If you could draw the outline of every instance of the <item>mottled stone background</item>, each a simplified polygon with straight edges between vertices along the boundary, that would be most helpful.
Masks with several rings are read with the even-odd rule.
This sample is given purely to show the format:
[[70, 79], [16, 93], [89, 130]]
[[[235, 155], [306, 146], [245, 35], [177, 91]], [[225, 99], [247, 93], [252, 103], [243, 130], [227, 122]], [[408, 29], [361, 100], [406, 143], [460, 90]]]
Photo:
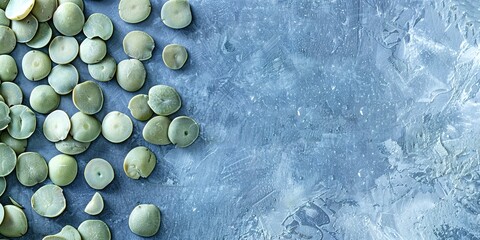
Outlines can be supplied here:
[[[168, 84], [178, 89], [185, 104], [177, 115], [189, 115], [201, 124], [201, 135], [194, 145], [184, 149], [154, 146], [144, 142], [141, 133], [144, 123], [134, 120], [134, 135], [125, 143], [114, 145], [101, 138], [95, 141], [87, 152], [78, 156], [79, 174], [73, 184], [64, 188], [68, 204], [66, 212], [56, 219], [41, 218], [30, 208], [30, 197], [39, 186], [28, 188], [19, 186], [14, 175], [8, 177], [9, 188], [0, 201], [7, 204], [9, 195], [24, 205], [30, 226], [27, 240], [58, 232], [66, 223], [76, 227], [85, 219], [102, 219], [110, 225], [114, 239], [139, 239], [128, 230], [128, 214], [138, 203], [153, 203], [161, 208], [163, 216], [161, 229], [154, 239], [424, 239], [479, 239], [480, 189], [479, 157], [480, 124], [480, 50], [477, 46], [480, 14], [480, 2], [472, 0], [191, 0], [194, 22], [184, 30], [171, 30], [162, 24], [159, 15], [163, 1], [152, 0], [152, 13], [146, 21], [139, 24], [126, 24], [118, 18], [117, 1], [99, 1], [85, 0], [86, 15], [99, 11], [111, 17], [116, 31], [108, 43], [108, 52], [118, 61], [127, 59], [120, 42], [130, 30], [143, 30], [152, 35], [156, 43], [154, 57], [144, 63], [148, 72], [147, 82], [140, 91], [133, 93], [124, 92], [115, 81], [100, 84], [105, 94], [104, 108], [97, 116], [100, 120], [110, 111], [117, 110], [128, 114], [127, 103], [134, 94], [145, 93], [155, 84]], [[83, 170], [88, 160], [96, 156], [111, 161], [116, 173], [115, 181], [102, 192], [107, 206], [100, 216], [90, 217], [82, 211], [95, 190], [88, 187], [83, 177]], [[134, 181], [127, 178], [122, 169], [123, 158], [130, 149], [139, 145], [147, 146], [155, 152], [160, 161], [149, 179]], [[191, 58], [181, 71], [168, 70], [162, 63], [161, 50], [168, 43], [180, 43], [187, 47]], [[48, 159], [59, 153], [44, 137], [41, 129], [45, 116], [38, 114], [38, 128], [28, 147], [28, 151], [38, 151]], [[26, 105], [32, 88], [47, 81], [31, 82], [20, 76], [16, 81], [23, 89]], [[62, 98], [61, 107], [71, 115], [76, 111], [69, 96]], [[78, 58], [75, 62], [83, 81], [91, 79], [85, 66]], [[19, 64], [27, 48], [23, 45], [16, 47], [14, 54]]]

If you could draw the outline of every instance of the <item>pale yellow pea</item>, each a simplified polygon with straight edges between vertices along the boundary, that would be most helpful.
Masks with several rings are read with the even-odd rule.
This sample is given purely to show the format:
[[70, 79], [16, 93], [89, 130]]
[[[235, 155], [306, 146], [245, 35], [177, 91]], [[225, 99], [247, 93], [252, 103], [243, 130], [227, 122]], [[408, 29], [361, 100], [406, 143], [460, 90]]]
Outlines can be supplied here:
[[2, 82], [0, 86], [0, 93], [4, 99], [5, 103], [9, 106], [18, 105], [22, 103], [23, 99], [23, 93], [20, 87], [16, 84], [12, 82]]
[[63, 227], [59, 233], [55, 234], [55, 236], [58, 236], [63, 237], [68, 240], [81, 240], [81, 237], [79, 232], [73, 226], [67, 225]]
[[44, 240], [67, 240], [65, 237], [53, 235], [50, 235], [46, 236], [43, 238], [41, 239]]
[[158, 145], [167, 145], [171, 143], [168, 137], [168, 128], [170, 124], [170, 120], [166, 117], [162, 116], [158, 116], [149, 120], [145, 126], [144, 127], [142, 134], [145, 140], [150, 143]]
[[58, 4], [57, 0], [35, 0], [35, 3], [33, 8], [30, 12], [37, 18], [39, 22], [45, 22], [49, 20], [53, 17], [53, 14], [58, 6]]
[[70, 2], [76, 4], [83, 12], [84, 10], [84, 4], [83, 0], [58, 0], [58, 4], [60, 5], [64, 3]]
[[2, 208], [4, 209], [4, 218], [0, 226], [0, 234], [6, 237], [12, 238], [19, 237], [25, 235], [28, 229], [28, 222], [25, 214], [22, 209], [16, 206], [12, 205], [6, 205]]
[[63, 154], [59, 154], [52, 158], [48, 163], [48, 171], [50, 180], [55, 184], [59, 186], [66, 186], [73, 182], [75, 179], [78, 171], [78, 167], [77, 162], [75, 158], [71, 156]]
[[5, 177], [0, 177], [0, 196], [2, 196], [5, 191], [7, 187], [7, 183]]
[[55, 142], [66, 139], [71, 128], [71, 123], [68, 115], [65, 111], [61, 110], [55, 110], [48, 115], [45, 119], [43, 126], [43, 132], [48, 141]]
[[98, 81], [107, 82], [105, 81], [110, 81], [115, 75], [117, 68], [117, 64], [114, 58], [108, 55], [106, 55], [103, 60], [98, 63], [88, 65], [88, 71], [92, 78]]
[[102, 212], [104, 207], [104, 203], [103, 198], [99, 192], [96, 192], [93, 196], [89, 202], [86, 206], [84, 210], [84, 212], [90, 215], [97, 215], [101, 213]]
[[151, 7], [150, 0], [120, 0], [118, 8], [120, 18], [126, 22], [129, 23], [138, 23], [143, 21], [148, 18], [151, 12]]
[[38, 189], [31, 197], [31, 205], [34, 211], [40, 215], [44, 217], [52, 218], [58, 216], [65, 210], [66, 206], [66, 200], [63, 193], [63, 189], [56, 185], [52, 184], [47, 184]]
[[1, 9], [5, 9], [10, 0], [0, 0], [0, 7]]
[[140, 60], [147, 60], [152, 57], [152, 53], [155, 47], [155, 44], [153, 39], [150, 35], [145, 32], [141, 31], [131, 31], [124, 37], [123, 42], [123, 47], [126, 54], [131, 57]]
[[10, 19], [11, 20], [21, 20], [23, 19], [30, 13], [34, 6], [35, 0], [10, 0], [6, 7], [5, 11], [6, 17]]
[[103, 136], [109, 141], [113, 143], [120, 143], [124, 141], [129, 138], [133, 131], [133, 124], [130, 118], [126, 114], [116, 111], [112, 111], [105, 116], [102, 122], [102, 129], [101, 131]]
[[22, 105], [15, 105], [10, 108], [10, 115], [11, 121], [7, 128], [9, 134], [14, 138], [20, 140], [29, 138], [32, 135], [36, 128], [36, 120], [35, 113], [31, 109], [26, 106]]
[[30, 41], [25, 44], [31, 48], [33, 48], [38, 49], [47, 46], [50, 41], [52, 37], [52, 30], [49, 25], [48, 23], [44, 22], [39, 24], [38, 29], [35, 35]]
[[17, 178], [20, 183], [25, 186], [30, 187], [42, 182], [45, 181], [48, 175], [48, 167], [46, 161], [43, 156], [38, 153], [34, 152], [24, 152], [18, 156], [17, 164], [15, 169]]
[[98, 38], [91, 39], [87, 38], [83, 40], [83, 41], [80, 45], [79, 55], [82, 61], [87, 64], [94, 64], [99, 62], [104, 59], [107, 53], [107, 50], [106, 43], [102, 40]]
[[52, 61], [58, 64], [67, 64], [71, 62], [75, 59], [78, 54], [79, 50], [79, 46], [77, 41], [74, 37], [58, 36], [51, 41], [49, 48], [49, 54]]
[[7, 82], [14, 81], [17, 76], [18, 72], [18, 69], [15, 61], [14, 58], [9, 55], [0, 55], [0, 66], [2, 66], [2, 68], [0, 68], [0, 81], [5, 82]]
[[146, 71], [144, 66], [142, 62], [136, 59], [127, 59], [129, 60], [124, 60], [119, 63], [117, 67], [116, 77], [117, 81], [121, 88], [127, 91], [133, 92], [137, 91], [144, 85], [146, 77]]
[[84, 177], [88, 185], [94, 189], [101, 190], [105, 188], [109, 184], [113, 181], [114, 177], [114, 172], [112, 167], [109, 162], [103, 159], [99, 158], [94, 158], [88, 162], [84, 170]]
[[49, 85], [53, 88], [55, 92], [61, 95], [65, 95], [71, 92], [78, 83], [79, 77], [78, 72], [74, 65], [69, 64], [64, 65], [58, 65], [54, 67], [48, 77], [48, 81]]
[[77, 109], [86, 114], [91, 115], [97, 113], [102, 109], [104, 100], [103, 96], [103, 92], [99, 85], [92, 81], [86, 81], [75, 86], [73, 90], [72, 99], [74, 104]]
[[151, 237], [155, 235], [158, 231], [160, 227], [161, 219], [161, 215], [160, 211], [158, 207], [152, 204], [140, 204], [134, 208], [130, 214], [128, 223], [131, 231], [137, 235], [144, 237]]
[[104, 222], [100, 220], [86, 220], [80, 224], [78, 228], [78, 232], [80, 233], [82, 240], [111, 240], [111, 235], [110, 230], [107, 224]]
[[164, 47], [162, 54], [162, 58], [165, 65], [169, 68], [175, 70], [177, 70], [183, 67], [183, 66], [186, 62], [188, 58], [188, 54], [186, 49], [185, 47], [178, 44], [170, 44]]
[[83, 28], [83, 31], [86, 37], [91, 39], [97, 37], [98, 37], [105, 41], [109, 39], [112, 36], [113, 32], [113, 26], [112, 22], [109, 17], [103, 14], [99, 13], [95, 13], [91, 15], [90, 15], [85, 24]]
[[30, 96], [29, 100], [31, 108], [34, 110], [40, 113], [45, 114], [49, 113], [56, 109], [59, 106], [60, 102], [60, 97], [51, 86], [47, 85], [39, 85], [32, 90]]
[[9, 115], [10, 113], [10, 109], [4, 102], [0, 102], [0, 130], [3, 130], [7, 128], [9, 123], [11, 122], [11, 119]]
[[10, 19], [7, 18], [5, 14], [5, 11], [4, 10], [0, 8], [0, 25], [7, 26], [11, 25], [10, 24]]
[[17, 156], [16, 156], [14, 151], [7, 145], [3, 143], [0, 143], [0, 157], [1, 155], [0, 162], [0, 177], [4, 177], [10, 174], [15, 168], [17, 161]]
[[192, 19], [192, 15], [190, 5], [188, 0], [169, 0], [162, 6], [161, 13], [161, 18], [164, 24], [169, 27], [175, 29], [179, 29], [187, 27], [191, 23]]
[[11, 28], [15, 33], [17, 41], [17, 42], [22, 43], [26, 43], [33, 39], [38, 29], [38, 21], [33, 15], [29, 14], [28, 16], [21, 20], [12, 20], [11, 24]]
[[142, 146], [139, 146], [129, 151], [124, 160], [123, 168], [127, 176], [133, 179], [146, 178], [151, 174], [155, 167], [157, 160], [155, 154], [147, 148]]
[[0, 44], [0, 54], [8, 54], [12, 52], [15, 49], [16, 45], [16, 38], [15, 34], [11, 28], [7, 26], [4, 26], [0, 25], [0, 42], [3, 44]]
[[72, 36], [76, 35], [82, 31], [85, 20], [84, 14], [83, 13], [79, 6], [70, 2], [60, 4], [54, 13], [53, 18], [53, 22], [56, 29], [61, 33], [66, 36]]
[[179, 110], [181, 106], [181, 100], [180, 96], [177, 91], [173, 88], [169, 86], [163, 85], [158, 85], [151, 87], [148, 93], [148, 104], [155, 114], [162, 116], [167, 116], [172, 114]]
[[38, 81], [43, 79], [48, 76], [51, 70], [52, 66], [51, 61], [47, 54], [37, 50], [28, 51], [24, 56], [22, 60], [22, 66], [23, 72], [25, 76], [28, 80], [34, 81]]
[[72, 127], [70, 133], [74, 140], [85, 143], [88, 143], [93, 141], [100, 135], [101, 131], [101, 125], [100, 121], [96, 119], [93, 115], [88, 115], [81, 112], [77, 112], [71, 117]]
[[153, 112], [149, 106], [148, 103], [148, 95], [144, 94], [139, 94], [135, 96], [129, 101], [128, 108], [132, 116], [136, 119], [141, 121], [145, 121], [151, 118], [153, 114]]
[[19, 140], [12, 137], [8, 132], [9, 131], [3, 131], [0, 136], [0, 142], [4, 143], [11, 147], [15, 152], [18, 155], [24, 152], [27, 146], [28, 142], [28, 140], [26, 139]]
[[55, 143], [55, 145], [56, 149], [62, 153], [69, 155], [76, 155], [85, 152], [89, 147], [91, 142], [83, 143], [75, 140], [70, 136], [69, 135], [66, 139]]
[[186, 147], [192, 144], [197, 138], [199, 134], [199, 126], [192, 118], [185, 116], [180, 116], [173, 119], [169, 126], [168, 131], [168, 137], [172, 143], [179, 147]]

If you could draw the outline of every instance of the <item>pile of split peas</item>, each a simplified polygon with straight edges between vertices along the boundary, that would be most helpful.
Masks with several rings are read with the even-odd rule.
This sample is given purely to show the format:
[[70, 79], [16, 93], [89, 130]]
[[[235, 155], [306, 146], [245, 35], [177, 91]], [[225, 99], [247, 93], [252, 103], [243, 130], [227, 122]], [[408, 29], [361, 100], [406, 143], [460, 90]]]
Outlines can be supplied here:
[[[94, 116], [102, 110], [104, 99], [102, 87], [96, 82], [106, 82], [115, 78], [121, 88], [129, 92], [136, 92], [145, 84], [147, 73], [142, 61], [150, 59], [155, 46], [153, 38], [146, 32], [139, 30], [129, 32], [123, 39], [123, 50], [129, 58], [118, 63], [108, 54], [108, 41], [114, 30], [111, 19], [104, 14], [96, 13], [84, 18], [84, 0], [0, 0], [0, 131], [0, 196], [4, 192], [7, 184], [4, 177], [14, 172], [20, 184], [30, 188], [50, 178], [52, 183], [43, 185], [31, 197], [31, 207], [38, 214], [47, 218], [58, 217], [65, 209], [67, 204], [62, 188], [72, 183], [77, 176], [78, 166], [74, 156], [87, 150], [100, 135], [112, 143], [122, 143], [131, 136], [133, 129], [131, 117], [118, 111], [109, 112], [101, 121]], [[181, 98], [174, 87], [163, 85], [155, 85], [149, 89], [148, 94], [139, 94], [131, 98], [128, 108], [132, 117], [139, 121], [147, 121], [142, 133], [147, 142], [158, 145], [174, 144], [179, 147], [187, 147], [195, 141], [199, 134], [199, 125], [188, 116], [179, 116], [172, 120], [167, 117], [181, 109]], [[76, 228], [67, 224], [59, 233], [46, 236], [42, 239], [95, 240], [111, 240], [110, 226], [100, 220], [85, 220]], [[152, 204], [140, 204], [131, 211], [128, 224], [131, 231], [139, 236], [148, 237], [155, 235], [160, 228], [161, 216], [159, 208]], [[7, 238], [21, 237], [28, 232], [28, 221], [22, 207], [10, 197], [12, 204], [0, 207], [0, 234]], [[125, 157], [123, 166], [125, 174], [132, 179], [146, 178], [152, 173], [157, 161], [155, 154], [143, 145], [132, 149]], [[191, 23], [192, 15], [188, 0], [167, 0], [163, 5], [160, 15], [163, 23], [174, 30], [184, 28]], [[83, 174], [88, 186], [99, 191], [107, 187], [114, 180], [115, 173], [109, 161], [101, 158], [93, 158], [87, 164]], [[43, 134], [61, 153], [48, 161], [37, 152], [26, 152], [28, 139], [36, 129], [36, 114], [46, 114], [42, 128]], [[17, 43], [24, 43], [32, 49], [24, 55], [21, 63], [24, 76], [31, 81], [48, 80], [48, 85], [38, 85], [31, 91], [29, 101], [30, 107], [23, 105], [23, 91], [14, 81], [18, 75], [17, 62], [9, 55], [15, 48]], [[119, 0], [118, 12], [121, 19], [127, 23], [134, 24], [144, 21], [151, 13], [150, 0]], [[178, 44], [169, 44], [163, 49], [162, 56], [165, 65], [172, 70], [181, 69], [189, 57], [186, 48]], [[85, 206], [85, 213], [92, 215], [99, 215], [105, 206], [101, 192], [96, 192]], [[88, 71], [92, 79], [79, 83], [79, 73], [71, 62], [78, 57], [88, 66]], [[59, 108], [61, 96], [71, 94], [77, 112], [71, 116]], [[79, 44], [75, 36], [83, 32], [86, 38]], [[56, 35], [52, 27], [60, 34]]]

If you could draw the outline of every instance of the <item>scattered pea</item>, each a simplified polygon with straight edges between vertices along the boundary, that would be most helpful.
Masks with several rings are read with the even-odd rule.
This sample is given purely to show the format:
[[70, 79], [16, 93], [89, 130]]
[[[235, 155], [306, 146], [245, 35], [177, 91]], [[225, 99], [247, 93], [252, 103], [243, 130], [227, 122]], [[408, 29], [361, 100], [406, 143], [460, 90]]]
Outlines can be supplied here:
[[58, 5], [57, 0], [35, 0], [35, 3], [33, 9], [31, 10], [31, 14], [32, 14], [37, 18], [39, 22], [45, 22], [51, 19]]
[[155, 47], [155, 44], [153, 39], [150, 35], [145, 32], [141, 31], [131, 31], [124, 37], [123, 42], [123, 47], [126, 54], [131, 57], [140, 60], [147, 60], [152, 57], [152, 53]]
[[34, 110], [40, 113], [45, 114], [49, 113], [56, 109], [59, 106], [60, 102], [60, 97], [51, 86], [47, 85], [39, 85], [32, 90], [30, 96], [29, 100], [31, 108]]
[[0, 162], [0, 177], [4, 177], [10, 174], [14, 169], [16, 165], [17, 161], [17, 156], [16, 156], [14, 151], [7, 145], [3, 143], [0, 143], [0, 157], [1, 155]]
[[103, 60], [97, 63], [88, 65], [88, 70], [93, 79], [104, 82], [109, 81], [114, 78], [117, 68], [117, 64], [114, 58], [108, 55], [106, 56], [105, 56]]
[[19, 140], [12, 137], [8, 132], [9, 131], [3, 131], [0, 135], [0, 142], [7, 144], [10, 147], [14, 150], [17, 155], [18, 155], [24, 152], [27, 146], [28, 142], [28, 140], [26, 139]]
[[52, 37], [52, 30], [48, 23], [44, 22], [43, 22], [39, 24], [38, 29], [35, 35], [30, 41], [25, 44], [31, 48], [33, 48], [38, 49], [47, 46], [50, 41]]
[[15, 237], [20, 237], [26, 234], [28, 227], [28, 223], [27, 219], [23, 210], [13, 205], [3, 205], [4, 213], [4, 217], [2, 222], [0, 225], [0, 234], [6, 237], [14, 238]]
[[90, 215], [96, 215], [100, 214], [103, 210], [104, 206], [104, 202], [102, 197], [100, 193], [98, 192], [96, 192], [93, 196], [92, 198], [86, 206], [84, 210], [84, 212]]
[[114, 177], [114, 172], [112, 167], [109, 162], [103, 159], [99, 158], [94, 158], [88, 162], [85, 168], [84, 172], [84, 176], [87, 183], [92, 188], [97, 190], [101, 190], [105, 188], [109, 184], [113, 181]]
[[59, 186], [66, 186], [73, 182], [76, 177], [78, 169], [77, 162], [75, 158], [71, 156], [63, 154], [60, 154], [53, 157], [48, 163], [48, 172], [50, 180], [55, 184]]
[[24, 207], [10, 196], [9, 195], [9, 199], [12, 204], [17, 207], [21, 209], [24, 209]]
[[146, 125], [145, 125], [142, 133], [145, 140], [150, 143], [158, 145], [167, 145], [171, 143], [168, 137], [168, 129], [170, 124], [170, 120], [166, 117], [162, 116], [158, 116], [149, 120]]
[[22, 60], [22, 66], [23, 72], [25, 76], [28, 80], [34, 81], [38, 81], [48, 76], [51, 70], [52, 66], [51, 61], [47, 54], [37, 50], [28, 51], [24, 56]]
[[0, 42], [2, 43], [0, 46], [0, 54], [8, 54], [12, 52], [15, 49], [16, 45], [16, 39], [15, 34], [12, 29], [7, 26], [1, 26], [0, 24]]
[[65, 237], [53, 235], [50, 235], [46, 236], [43, 238], [41, 239], [44, 240], [67, 240]]
[[93, 141], [100, 135], [102, 127], [100, 121], [93, 116], [85, 114], [81, 112], [77, 112], [71, 117], [72, 127], [70, 133], [74, 140], [84, 143], [88, 143]]
[[169, 86], [163, 85], [158, 85], [151, 87], [148, 93], [148, 104], [153, 111], [155, 113], [161, 116], [167, 116], [172, 114], [179, 110], [181, 106], [181, 99], [177, 91], [173, 88]]
[[99, 13], [95, 13], [91, 15], [90, 15], [86, 22], [85, 23], [83, 29], [83, 31], [86, 37], [91, 39], [97, 37], [105, 41], [109, 39], [112, 36], [113, 32], [113, 26], [112, 22], [109, 17], [103, 14]]
[[97, 113], [102, 109], [103, 105], [103, 93], [99, 85], [92, 81], [86, 81], [75, 86], [73, 90], [73, 94], [72, 99], [74, 104], [77, 109], [86, 114], [91, 115]]
[[175, 70], [182, 68], [186, 61], [187, 61], [188, 55], [186, 48], [178, 44], [169, 44], [163, 49], [162, 56], [164, 64], [169, 68]]
[[0, 9], [5, 9], [10, 0], [0, 0]]
[[34, 211], [41, 215], [41, 216], [51, 218], [59, 216], [66, 208], [66, 200], [63, 193], [63, 189], [57, 185], [51, 184], [47, 184], [38, 189], [31, 197], [31, 205]]
[[169, 0], [162, 6], [161, 13], [161, 18], [164, 24], [169, 27], [175, 29], [179, 29], [187, 27], [191, 23], [192, 19], [192, 15], [190, 5], [188, 0]]
[[85, 19], [83, 12], [79, 6], [74, 3], [68, 2], [59, 5], [54, 13], [53, 18], [53, 23], [56, 29], [61, 33], [66, 36], [72, 36], [76, 35], [82, 31]]
[[48, 141], [55, 142], [66, 139], [71, 128], [71, 123], [68, 115], [65, 111], [61, 110], [55, 110], [48, 115], [45, 119], [43, 126], [43, 132]]
[[7, 128], [8, 133], [14, 138], [20, 140], [29, 138], [32, 135], [36, 128], [36, 120], [35, 113], [31, 109], [26, 106], [22, 105], [15, 105], [10, 108], [10, 115], [11, 121]]
[[79, 50], [79, 46], [77, 41], [74, 37], [58, 36], [51, 41], [49, 48], [49, 54], [52, 61], [58, 64], [67, 64], [71, 62], [75, 59], [78, 54]]
[[12, 82], [2, 82], [0, 86], [0, 93], [4, 99], [4, 102], [9, 106], [17, 105], [22, 103], [23, 99], [23, 94], [21, 88], [16, 84]]
[[121, 88], [127, 91], [133, 92], [138, 90], [144, 85], [146, 77], [146, 71], [144, 66], [142, 62], [136, 59], [127, 59], [129, 60], [124, 60], [119, 63], [117, 67], [116, 77], [117, 81]]
[[137, 235], [144, 237], [150, 237], [155, 235], [158, 231], [160, 227], [161, 219], [161, 215], [160, 211], [158, 207], [152, 204], [140, 204], [134, 208], [130, 214], [128, 223], [131, 231]]
[[145, 121], [151, 118], [153, 114], [153, 112], [149, 106], [148, 103], [148, 95], [144, 94], [139, 94], [135, 96], [129, 101], [128, 108], [132, 116], [136, 119], [141, 121]]
[[14, 58], [9, 55], [0, 55], [0, 66], [2, 66], [2, 68], [0, 68], [0, 81], [5, 82], [9, 82], [14, 81], [17, 76], [18, 72], [18, 69], [15, 61]]
[[30, 13], [34, 6], [35, 0], [10, 0], [7, 5], [5, 11], [6, 16], [11, 20], [21, 20], [23, 19]]
[[71, 155], [76, 155], [84, 152], [89, 148], [90, 144], [90, 142], [84, 143], [74, 140], [69, 134], [66, 139], [55, 143], [55, 146], [57, 150], [64, 154]]
[[118, 7], [119, 13], [120, 18], [124, 21], [128, 23], [138, 23], [143, 21], [148, 18], [151, 12], [151, 5], [150, 0], [121, 0]]
[[107, 49], [106, 45], [104, 41], [98, 38], [91, 39], [87, 38], [80, 44], [80, 48], [79, 55], [82, 61], [87, 64], [94, 64], [100, 62], [105, 57], [107, 53]]
[[78, 232], [80, 233], [82, 240], [111, 240], [111, 235], [110, 230], [107, 224], [100, 220], [86, 220], [80, 224], [78, 228]]
[[3, 221], [5, 216], [5, 211], [3, 206], [0, 202], [0, 225]]
[[24, 19], [20, 20], [12, 20], [11, 24], [11, 28], [15, 33], [17, 42], [21, 43], [25, 43], [28, 42], [33, 39], [38, 29], [38, 21], [33, 15], [29, 14]]
[[82, 11], [83, 13], [84, 9], [84, 5], [83, 0], [58, 0], [58, 5], [60, 5], [64, 3], [70, 2], [76, 4]]
[[5, 14], [5, 11], [4, 10], [0, 8], [0, 25], [5, 26], [7, 26], [7, 28], [10, 24], [10, 19], [7, 18]]
[[19, 154], [15, 169], [17, 178], [20, 183], [25, 186], [30, 187], [42, 182], [45, 181], [48, 175], [48, 167], [46, 161], [43, 156], [38, 153], [34, 152], [24, 152], [24, 153]]
[[123, 168], [127, 176], [133, 179], [146, 178], [151, 174], [155, 167], [157, 160], [155, 154], [147, 148], [142, 146], [139, 146], [129, 151], [124, 160]]
[[73, 227], [69, 225], [67, 225], [63, 227], [59, 233], [55, 234], [57, 236], [63, 237], [67, 239], [68, 240], [81, 240], [81, 237], [79, 232]]
[[0, 102], [0, 130], [3, 130], [7, 128], [9, 123], [11, 122], [11, 119], [9, 115], [10, 113], [10, 109], [4, 102]]
[[48, 82], [51, 87], [55, 90], [55, 92], [61, 95], [65, 95], [71, 92], [78, 83], [79, 77], [78, 72], [74, 65], [69, 64], [64, 65], [58, 65], [53, 68], [48, 78]]
[[101, 131], [103, 136], [109, 141], [113, 143], [120, 143], [124, 141], [129, 138], [133, 131], [133, 124], [130, 118], [126, 114], [116, 111], [112, 111], [105, 116], [102, 122], [102, 129]]
[[0, 196], [2, 196], [5, 191], [7, 187], [7, 183], [5, 177], [0, 177]]

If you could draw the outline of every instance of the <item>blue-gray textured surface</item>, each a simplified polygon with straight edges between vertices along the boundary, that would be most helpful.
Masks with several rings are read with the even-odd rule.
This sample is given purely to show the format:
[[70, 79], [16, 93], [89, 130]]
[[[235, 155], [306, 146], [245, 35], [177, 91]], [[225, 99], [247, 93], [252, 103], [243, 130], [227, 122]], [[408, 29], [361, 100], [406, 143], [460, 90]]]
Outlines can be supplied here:
[[[97, 116], [101, 120], [108, 111], [118, 110], [129, 114], [126, 107], [130, 98], [156, 84], [168, 84], [178, 89], [185, 103], [179, 113], [194, 117], [201, 124], [201, 136], [192, 146], [184, 149], [146, 145], [140, 134], [144, 124], [134, 120], [134, 135], [125, 143], [113, 145], [101, 138], [95, 141], [87, 152], [78, 156], [79, 174], [73, 184], [64, 188], [68, 204], [66, 212], [56, 219], [45, 219], [33, 212], [29, 203], [31, 195], [38, 187], [20, 187], [13, 175], [8, 177], [8, 189], [1, 202], [6, 203], [9, 195], [25, 206], [30, 226], [26, 240], [58, 232], [66, 223], [76, 227], [85, 219], [101, 219], [110, 225], [114, 239], [139, 239], [128, 230], [128, 215], [137, 203], [154, 203], [161, 208], [163, 216], [161, 228], [155, 239], [474, 239], [480, 238], [479, 220], [480, 208], [479, 135], [480, 101], [480, 50], [477, 45], [480, 14], [480, 4], [474, 0], [251, 0], [240, 1], [212, 0], [190, 0], [195, 19], [187, 29], [171, 30], [162, 24], [159, 15], [163, 1], [152, 1], [152, 13], [146, 21], [139, 24], [126, 24], [118, 18], [117, 1], [85, 1], [86, 16], [96, 11], [109, 15], [114, 22], [115, 32], [108, 45], [109, 52], [118, 61], [127, 58], [120, 43], [127, 32], [138, 29], [151, 33], [156, 43], [154, 57], [144, 63], [149, 76], [144, 87], [134, 94], [121, 90], [115, 81], [100, 84], [105, 93], [105, 106]], [[97, 217], [89, 217], [82, 210], [95, 191], [87, 186], [82, 175], [86, 162], [93, 157], [101, 157], [111, 161], [117, 177], [102, 193], [106, 203], [105, 211]], [[148, 179], [135, 181], [127, 178], [122, 169], [123, 158], [129, 150], [139, 144], [153, 149], [159, 159], [157, 167]], [[161, 61], [161, 48], [173, 42], [185, 45], [191, 54], [188, 63], [181, 71], [169, 71]], [[40, 128], [45, 116], [38, 114], [38, 128], [28, 147], [28, 151], [38, 151], [48, 159], [59, 153], [43, 136]], [[47, 82], [30, 82], [20, 75], [16, 82], [24, 88], [25, 105], [33, 87]], [[72, 114], [76, 111], [69, 97], [63, 97], [60, 107]], [[74, 64], [80, 69], [81, 81], [90, 79], [84, 65], [77, 59]], [[27, 47], [17, 46], [14, 55], [19, 63]]]

